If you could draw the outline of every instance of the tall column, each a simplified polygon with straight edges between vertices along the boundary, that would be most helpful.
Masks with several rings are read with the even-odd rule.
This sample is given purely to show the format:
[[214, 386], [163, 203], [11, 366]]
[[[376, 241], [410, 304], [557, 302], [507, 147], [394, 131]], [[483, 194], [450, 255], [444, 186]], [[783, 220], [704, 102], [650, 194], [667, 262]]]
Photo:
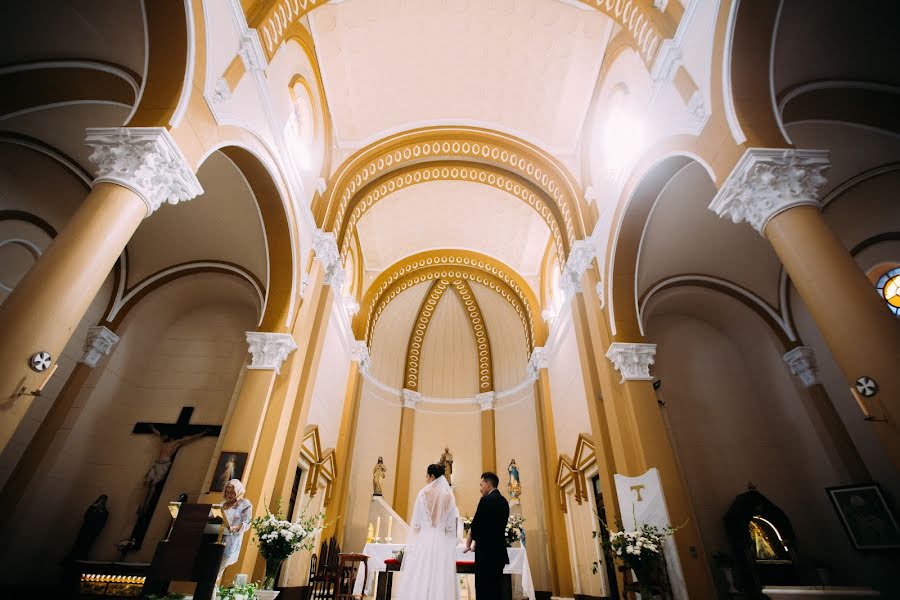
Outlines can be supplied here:
[[543, 348], [537, 346], [532, 352], [528, 367], [529, 375], [535, 380], [535, 412], [537, 420], [538, 438], [544, 509], [544, 519], [548, 542], [548, 557], [552, 590], [555, 596], [571, 598], [574, 594], [571, 563], [566, 534], [565, 518], [556, 492], [556, 477], [555, 468], [558, 458], [558, 454], [549, 379], [547, 358]]
[[357, 433], [358, 419], [363, 380], [363, 373], [368, 371], [370, 360], [368, 350], [365, 341], [355, 341], [352, 351], [352, 362], [349, 374], [335, 456], [336, 474], [331, 504], [328, 508], [327, 520], [328, 524], [323, 537], [336, 536], [338, 543], [342, 545], [347, 523], [346, 521], [354, 447]]
[[[595, 251], [587, 240], [575, 242], [563, 273], [564, 290], [572, 297], [576, 331], [583, 339], [579, 340], [580, 352], [591, 358], [590, 378], [598, 380], [591, 387], [602, 390], [600, 397], [594, 396], [598, 415], [592, 417], [602, 433], [594, 436], [598, 464], [602, 467], [629, 476], [641, 475], [653, 466], [659, 469], [667, 505], [673, 523], [687, 523], [674, 535], [687, 588], [692, 598], [711, 598], [715, 594], [712, 579], [702, 546], [696, 519], [691, 508], [686, 485], [682, 480], [648, 374], [639, 380], [625, 376], [620, 383], [614, 380], [614, 370], [604, 358], [615, 348], [604, 316], [597, 278], [592, 263]], [[620, 512], [611, 471], [606, 482], [601, 472], [601, 485], [608, 513], [611, 507], [615, 516]]]
[[668, 512], [673, 525], [685, 524], [674, 536], [686, 588], [691, 598], [715, 598], [714, 586], [686, 485], [682, 478], [653, 387], [649, 369], [654, 360], [656, 345], [643, 343], [616, 343], [609, 345], [607, 357], [622, 377], [621, 422], [624, 432], [625, 447], [615, 462], [619, 472], [628, 476], [637, 476], [654, 467], [658, 469]]
[[482, 454], [482, 472], [496, 472], [497, 468], [496, 451], [495, 414], [494, 406], [495, 400], [495, 395], [493, 391], [476, 394], [475, 399], [480, 408], [481, 424]]
[[[279, 413], [280, 406], [270, 406], [273, 388], [284, 362], [297, 346], [289, 333], [247, 332], [246, 337], [252, 359], [244, 378], [233, 409], [222, 435], [221, 452], [240, 452], [247, 453], [246, 467], [241, 478], [246, 488], [246, 498], [252, 502], [257, 515], [264, 513], [266, 507], [262, 502], [262, 492], [267, 469], [266, 462], [270, 455], [273, 442], [269, 416]], [[248, 541], [249, 536], [245, 536], [242, 553], [237, 563], [230, 567], [222, 581], [227, 581], [237, 572], [252, 573], [259, 549]], [[217, 502], [221, 500], [220, 494], [210, 492], [199, 500], [209, 502]]]
[[0, 493], [0, 530], [4, 527], [14, 515], [16, 507], [24, 498], [29, 485], [39, 476], [43, 476], [51, 466], [45, 459], [51, 456], [50, 450], [55, 441], [57, 443], [56, 456], [64, 446], [66, 439], [60, 439], [62, 428], [76, 399], [92, 370], [103, 356], [108, 355], [120, 337], [104, 326], [91, 326], [88, 331], [82, 355], [51, 407], [36, 431]]
[[421, 400], [422, 394], [408, 389], [403, 389], [403, 406], [401, 410], [400, 430], [398, 439], [397, 462], [393, 501], [393, 508], [403, 519], [408, 521], [410, 517], [409, 510], [409, 492], [415, 410], [416, 404]]
[[900, 418], [900, 322], [886, 308], [866, 276], [824, 220], [819, 209], [819, 195], [826, 182], [823, 172], [829, 165], [827, 150], [781, 150], [749, 148], [740, 160], [710, 205], [711, 210], [736, 222], [746, 221], [770, 242], [816, 323], [845, 378], [848, 387], [854, 387], [857, 379], [864, 376], [875, 379], [880, 392], [866, 401], [869, 411], [875, 418], [869, 421], [894, 464], [900, 469], [900, 436], [896, 427]]
[[809, 347], [799, 346], [786, 353], [783, 358], [789, 367], [792, 374], [798, 376], [807, 392], [803, 398], [805, 409], [817, 435], [827, 458], [837, 474], [843, 479], [842, 483], [869, 481], [871, 476], [838, 413], [820, 380], [814, 350]]
[[[87, 130], [86, 143], [94, 148], [90, 158], [98, 173], [91, 192], [54, 241], [0, 307], [0, 388], [0, 451], [6, 447], [34, 398], [33, 392], [42, 386], [66, 344], [121, 253], [142, 220], [165, 202], [173, 204], [190, 199], [201, 193], [202, 189], [191, 168], [167, 131], [162, 128], [101, 128]], [[31, 366], [30, 358], [37, 353], [46, 353], [50, 358], [41, 365]]]

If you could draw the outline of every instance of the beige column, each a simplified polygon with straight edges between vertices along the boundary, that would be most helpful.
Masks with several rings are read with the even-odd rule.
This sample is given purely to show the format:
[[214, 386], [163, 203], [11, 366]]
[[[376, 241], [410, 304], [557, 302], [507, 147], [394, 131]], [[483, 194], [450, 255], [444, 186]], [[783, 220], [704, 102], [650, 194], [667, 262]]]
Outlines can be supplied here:
[[538, 427], [538, 439], [542, 484], [544, 511], [544, 519], [549, 548], [548, 554], [552, 591], [555, 596], [564, 597], [572, 597], [574, 592], [571, 563], [566, 533], [565, 518], [557, 493], [555, 469], [559, 455], [557, 446], [547, 363], [543, 348], [535, 348], [530, 358], [529, 367], [530, 374], [535, 377], [535, 411]]
[[[190, 199], [203, 192], [196, 177], [167, 131], [161, 128], [104, 128], [88, 130], [86, 143], [95, 149], [90, 157], [98, 173], [92, 191], [50, 246], [0, 307], [0, 365], [0, 451], [4, 449], [30, 406], [34, 396], [51, 374], [60, 354], [121, 253], [144, 217], [148, 216], [164, 201], [175, 203]], [[37, 353], [48, 353], [47, 370], [35, 371], [29, 360]]]
[[857, 379], [866, 375], [878, 383], [879, 393], [865, 401], [868, 410], [875, 418], [869, 421], [894, 464], [900, 469], [900, 436], [896, 426], [900, 415], [900, 322], [889, 312], [864, 273], [825, 222], [819, 210], [818, 197], [827, 180], [822, 174], [829, 164], [827, 151], [811, 150], [777, 150], [753, 148], [747, 150], [710, 205], [711, 210], [736, 222], [746, 221], [769, 240], [809, 310], [842, 372], [849, 388], [855, 386]]
[[[604, 358], [620, 354], [611, 338], [598, 290], [596, 273], [592, 265], [594, 251], [585, 240], [574, 243], [563, 274], [563, 281], [567, 294], [573, 298], [573, 314], [586, 382], [586, 391], [594, 394], [597, 416], [591, 415], [592, 423], [603, 433], [594, 435], [596, 456], [601, 473], [601, 486], [609, 519], [620, 513], [611, 471], [606, 482], [602, 471], [606, 469], [628, 476], [641, 475], [653, 466], [659, 470], [667, 506], [673, 524], [687, 523], [674, 537], [689, 594], [693, 598], [714, 598], [713, 580], [702, 547], [697, 521], [692, 511], [685, 482], [681, 478], [674, 452], [667, 434], [648, 372], [641, 374], [641, 381], [629, 376], [618, 382], [615, 371]], [[637, 351], [633, 360], [640, 360], [643, 355]], [[631, 364], [630, 354], [624, 364]], [[621, 365], [611, 358], [617, 369]]]
[[346, 527], [346, 522], [353, 454], [357, 432], [358, 418], [363, 380], [363, 371], [368, 369], [369, 361], [368, 349], [364, 341], [356, 341], [353, 351], [353, 362], [349, 373], [335, 455], [336, 471], [332, 500], [327, 512], [328, 526], [323, 534], [325, 538], [335, 535], [339, 544], [343, 545], [343, 538]]
[[819, 378], [817, 363], [813, 349], [808, 347], [799, 346], [786, 353], [783, 358], [788, 365], [792, 373], [800, 378], [807, 392], [803, 397], [804, 407], [818, 437], [825, 455], [835, 472], [841, 478], [839, 483], [848, 483], [869, 481], [871, 476], [825, 388]]
[[[99, 359], [108, 354], [119, 338], [111, 330], [104, 326], [93, 326], [89, 328], [82, 356], [35, 433], [0, 493], [0, 529], [2, 529], [14, 515], [16, 507], [24, 497], [29, 485], [37, 478], [46, 474], [54, 456], [58, 456], [60, 450], [64, 447], [66, 436], [62, 436], [62, 427], [93, 367], [97, 367]], [[50, 452], [55, 442], [57, 449], [54, 454]]]
[[398, 438], [398, 444], [395, 481], [393, 501], [393, 508], [402, 518], [408, 522], [410, 518], [409, 509], [409, 490], [411, 470], [411, 460], [415, 414], [415, 407], [423, 394], [407, 389], [403, 389], [403, 406], [401, 413], [400, 431]]
[[494, 408], [495, 396], [493, 391], [476, 394], [475, 398], [480, 407], [481, 427], [482, 461], [482, 472], [497, 472], [496, 444], [495, 412]]

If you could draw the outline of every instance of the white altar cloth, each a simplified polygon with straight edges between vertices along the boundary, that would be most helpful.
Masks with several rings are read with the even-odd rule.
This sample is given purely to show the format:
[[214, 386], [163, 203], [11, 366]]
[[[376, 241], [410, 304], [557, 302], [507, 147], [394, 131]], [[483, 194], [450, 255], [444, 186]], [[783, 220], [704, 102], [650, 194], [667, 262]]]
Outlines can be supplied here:
[[[520, 576], [519, 586], [514, 578], [513, 600], [524, 598], [535, 600], [535, 594], [532, 576], [525, 548], [507, 548], [510, 563], [504, 568], [504, 573]], [[367, 543], [362, 552], [368, 556], [368, 567], [369, 579], [365, 582], [367, 594], [373, 594], [372, 585], [375, 573], [386, 571], [385, 560], [393, 558], [393, 552], [404, 546], [400, 544], [381, 544]], [[474, 553], [464, 553], [464, 546], [460, 545], [457, 549], [456, 561], [474, 561]], [[360, 594], [363, 586], [363, 570], [360, 568], [354, 588], [354, 594]]]

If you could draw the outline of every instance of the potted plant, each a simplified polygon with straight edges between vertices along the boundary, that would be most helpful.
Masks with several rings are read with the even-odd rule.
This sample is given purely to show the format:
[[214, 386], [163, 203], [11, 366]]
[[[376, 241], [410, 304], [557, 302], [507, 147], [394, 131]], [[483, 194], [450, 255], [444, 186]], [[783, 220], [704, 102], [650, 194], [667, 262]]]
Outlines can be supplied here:
[[265, 576], [262, 589], [267, 590], [273, 590], [276, 576], [282, 564], [290, 555], [299, 550], [313, 550], [316, 537], [323, 527], [324, 514], [318, 513], [311, 515], [306, 514], [305, 507], [294, 523], [286, 519], [281, 515], [280, 502], [275, 513], [268, 512], [266, 515], [254, 518], [251, 524], [254, 531], [254, 538], [266, 563]]
[[259, 598], [258, 593], [258, 585], [253, 583], [236, 584], [230, 586], [219, 588], [216, 596], [218, 600], [256, 600]]

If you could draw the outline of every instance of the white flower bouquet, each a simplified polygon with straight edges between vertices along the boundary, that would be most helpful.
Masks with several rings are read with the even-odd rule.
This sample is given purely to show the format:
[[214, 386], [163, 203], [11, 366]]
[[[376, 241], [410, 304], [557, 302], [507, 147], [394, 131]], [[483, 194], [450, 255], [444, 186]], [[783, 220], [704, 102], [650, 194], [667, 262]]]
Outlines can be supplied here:
[[251, 524], [254, 531], [254, 538], [257, 542], [261, 554], [266, 561], [266, 578], [263, 589], [271, 589], [279, 566], [285, 559], [298, 550], [313, 550], [317, 534], [323, 528], [324, 514], [305, 515], [305, 510], [294, 523], [281, 517], [280, 506], [275, 515], [269, 511], [266, 515], [254, 518]]
[[505, 530], [506, 546], [511, 547], [513, 543], [524, 540], [524, 525], [525, 519], [520, 515], [510, 514]]

